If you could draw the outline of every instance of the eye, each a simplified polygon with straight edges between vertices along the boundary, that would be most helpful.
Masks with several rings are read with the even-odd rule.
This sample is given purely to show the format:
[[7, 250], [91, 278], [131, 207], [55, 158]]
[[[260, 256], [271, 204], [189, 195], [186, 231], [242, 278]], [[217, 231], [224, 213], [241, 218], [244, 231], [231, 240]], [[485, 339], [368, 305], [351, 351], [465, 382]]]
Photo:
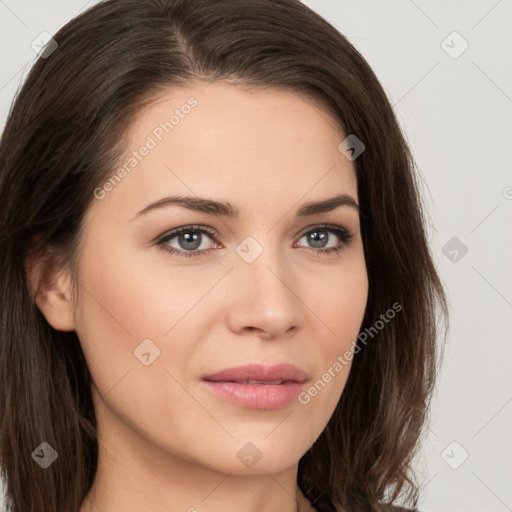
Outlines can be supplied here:
[[[354, 235], [345, 229], [339, 226], [331, 225], [320, 225], [306, 231], [301, 238], [306, 238], [308, 242], [313, 244], [313, 247], [309, 249], [320, 255], [333, 254], [337, 254], [347, 246], [348, 246]], [[341, 241], [333, 246], [326, 248], [329, 238], [329, 233], [335, 233], [336, 235]]]
[[[197, 226], [193, 225], [178, 228], [172, 231], [160, 239], [157, 243], [164, 250], [169, 253], [185, 257], [202, 256], [207, 255], [211, 248], [200, 248], [203, 242], [202, 238], [206, 235], [217, 243], [215, 231], [207, 226]], [[306, 238], [308, 243], [312, 243], [314, 247], [305, 248], [319, 255], [336, 254], [348, 246], [354, 234], [339, 226], [331, 225], [321, 225], [302, 233], [301, 238]], [[327, 247], [330, 236], [333, 232], [340, 241], [332, 247]], [[175, 238], [181, 247], [172, 247], [168, 243]]]
[[[173, 231], [159, 240], [158, 245], [162, 247], [162, 249], [172, 254], [176, 254], [180, 256], [190, 257], [193, 256], [206, 255], [207, 253], [204, 248], [199, 251], [202, 241], [201, 239], [205, 234], [212, 238], [214, 237], [215, 233], [212, 229], [205, 226], [184, 226]], [[173, 248], [168, 245], [168, 242], [176, 237], [178, 242], [185, 250]]]

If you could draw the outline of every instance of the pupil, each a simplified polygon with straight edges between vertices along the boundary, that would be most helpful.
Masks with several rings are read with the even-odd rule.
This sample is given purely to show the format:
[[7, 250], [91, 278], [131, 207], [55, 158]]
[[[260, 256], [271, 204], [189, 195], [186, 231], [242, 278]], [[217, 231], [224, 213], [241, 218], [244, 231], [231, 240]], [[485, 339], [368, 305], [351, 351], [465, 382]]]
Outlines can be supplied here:
[[[186, 232], [188, 233], [182, 233], [179, 238], [180, 238], [180, 243], [184, 248], [188, 249], [193, 250], [197, 249], [200, 245], [200, 234], [196, 233], [191, 235], [190, 232]], [[192, 246], [186, 245], [188, 244], [192, 244]]]
[[[310, 234], [310, 238], [313, 246], [322, 248], [325, 245], [321, 242], [323, 241], [324, 243], [327, 237], [325, 231], [315, 231]], [[320, 238], [320, 242], [318, 245], [314, 245], [319, 241], [314, 239], [315, 237]]]

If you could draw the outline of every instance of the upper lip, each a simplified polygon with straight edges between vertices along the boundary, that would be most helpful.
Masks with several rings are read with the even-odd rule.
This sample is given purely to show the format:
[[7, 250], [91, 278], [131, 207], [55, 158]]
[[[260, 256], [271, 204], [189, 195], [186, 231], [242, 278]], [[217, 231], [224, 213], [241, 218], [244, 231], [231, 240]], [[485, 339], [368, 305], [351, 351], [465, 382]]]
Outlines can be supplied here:
[[249, 381], [256, 382], [275, 382], [279, 381], [284, 382], [286, 381], [305, 382], [308, 378], [307, 374], [299, 368], [290, 364], [278, 364], [270, 366], [261, 364], [251, 364], [249, 365], [239, 366], [225, 369], [216, 373], [204, 376], [202, 380], [213, 381], [220, 381], [243, 382]]

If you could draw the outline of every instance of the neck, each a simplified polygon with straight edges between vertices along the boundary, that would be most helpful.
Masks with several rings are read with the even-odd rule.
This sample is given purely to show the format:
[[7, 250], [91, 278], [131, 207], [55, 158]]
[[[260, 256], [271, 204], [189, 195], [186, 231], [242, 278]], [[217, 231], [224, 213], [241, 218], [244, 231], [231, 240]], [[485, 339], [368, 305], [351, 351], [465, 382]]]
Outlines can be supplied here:
[[80, 512], [116, 512], [120, 510], [127, 512], [143, 511], [162, 512], [172, 510], [182, 510], [188, 512], [241, 512], [273, 512], [277, 510], [284, 512], [316, 512], [309, 501], [296, 485], [292, 490], [281, 486], [283, 479], [270, 474], [253, 477], [217, 474], [215, 481], [205, 478], [185, 487], [181, 481], [157, 489], [156, 484], [148, 489], [143, 478], [139, 486], [133, 486], [134, 482], [116, 478], [115, 473], [111, 473], [109, 478], [105, 477], [103, 471], [98, 471], [94, 484], [82, 505]]
[[143, 511], [164, 512], [171, 510], [191, 512], [275, 512], [315, 512], [297, 485], [298, 462], [289, 467], [279, 467], [279, 461], [275, 461], [275, 467], [260, 465], [259, 473], [249, 473], [246, 468], [242, 470], [236, 465], [236, 472], [232, 470], [233, 464], [225, 460], [226, 469], [215, 469], [190, 458], [186, 449], [181, 453], [171, 453], [143, 436], [137, 435], [122, 422], [118, 422], [114, 416], [108, 418], [109, 429], [104, 428], [105, 409], [98, 423], [99, 443], [98, 463], [94, 482], [79, 512], [139, 512]]

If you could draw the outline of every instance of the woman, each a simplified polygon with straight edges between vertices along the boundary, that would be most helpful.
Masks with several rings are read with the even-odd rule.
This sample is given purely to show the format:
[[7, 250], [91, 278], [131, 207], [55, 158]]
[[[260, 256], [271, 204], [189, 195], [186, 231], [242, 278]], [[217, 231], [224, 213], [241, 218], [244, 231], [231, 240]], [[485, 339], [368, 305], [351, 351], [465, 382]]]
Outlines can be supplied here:
[[411, 465], [425, 423], [437, 367], [437, 304], [447, 317], [446, 298], [428, 248], [413, 159], [382, 87], [360, 53], [324, 19], [296, 0], [108, 0], [92, 7], [62, 28], [42, 53], [14, 102], [1, 141], [1, 399], [0, 458], [9, 510], [17, 512], [170, 510], [207, 511], [361, 511], [402, 510], [391, 505], [400, 497], [416, 508], [419, 495]]

